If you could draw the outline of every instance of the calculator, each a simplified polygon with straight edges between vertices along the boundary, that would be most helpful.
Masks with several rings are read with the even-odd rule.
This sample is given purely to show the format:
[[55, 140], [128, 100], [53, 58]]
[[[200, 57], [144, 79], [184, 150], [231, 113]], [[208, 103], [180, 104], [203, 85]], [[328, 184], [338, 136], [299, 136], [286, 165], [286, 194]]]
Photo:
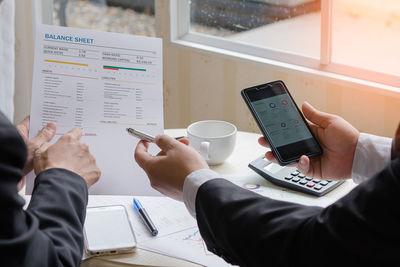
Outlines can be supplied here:
[[282, 166], [272, 162], [268, 161], [265, 157], [266, 156], [262, 156], [249, 163], [249, 167], [264, 178], [272, 183], [276, 184], [283, 187], [289, 188], [293, 190], [316, 196], [322, 196], [334, 189], [345, 181], [322, 180], [309, 177], [301, 173], [296, 167]]

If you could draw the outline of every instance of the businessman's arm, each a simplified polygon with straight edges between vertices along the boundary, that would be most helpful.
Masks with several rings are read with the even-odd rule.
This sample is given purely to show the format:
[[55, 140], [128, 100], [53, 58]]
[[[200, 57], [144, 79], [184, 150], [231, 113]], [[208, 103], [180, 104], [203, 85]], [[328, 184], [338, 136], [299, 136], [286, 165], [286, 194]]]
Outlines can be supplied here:
[[371, 134], [361, 133], [358, 140], [356, 149], [354, 159], [352, 170], [352, 178], [355, 183], [360, 183], [370, 178], [374, 174], [380, 171], [390, 162], [391, 156], [391, 149], [392, 139], [390, 138], [372, 135]]
[[387, 264], [400, 261], [400, 231], [398, 227], [400, 220], [400, 212], [398, 205], [400, 198], [400, 159], [397, 159], [374, 177], [360, 185], [347, 195], [330, 206], [324, 209], [317, 207], [306, 206], [269, 199], [234, 185], [224, 179], [213, 179], [203, 184], [198, 191], [196, 201], [196, 215], [200, 231], [209, 249], [232, 263], [242, 266], [261, 266], [267, 262], [271, 266], [338, 266], [344, 262], [348, 264]]
[[26, 255], [27, 259], [35, 258], [34, 254], [41, 252], [43, 256], [39, 262], [41, 266], [79, 266], [82, 257], [83, 247], [83, 227], [86, 211], [87, 200], [88, 198], [87, 186], [83, 178], [76, 173], [63, 169], [52, 168], [42, 172], [36, 177], [35, 184], [31, 200], [26, 212], [26, 217], [34, 223], [30, 226], [32, 231], [27, 231], [23, 234], [27, 241], [31, 239], [28, 251], [35, 252], [31, 255]]
[[87, 196], [86, 184], [81, 177], [65, 170], [50, 170], [43, 172], [37, 177], [35, 189], [30, 206], [26, 213], [22, 208], [24, 201], [17, 192], [17, 185], [23, 174], [27, 152], [24, 142], [14, 127], [7, 120], [4, 115], [0, 113], [0, 219], [0, 251], [1, 265], [8, 266], [75, 266], [79, 264], [82, 252], [82, 227]]
[[[398, 204], [400, 200], [400, 158], [394, 161], [375, 177], [360, 185], [344, 198], [327, 208], [311, 207], [269, 199], [241, 188], [223, 179], [212, 179], [208, 181], [202, 171], [210, 174], [209, 178], [217, 178], [208, 169], [204, 161], [197, 152], [168, 136], [160, 134], [155, 141], [162, 151], [155, 157], [147, 152], [148, 143], [143, 141], [139, 142], [135, 152], [135, 159], [148, 175], [152, 186], [161, 192], [176, 199], [185, 199], [185, 189], [193, 188], [192, 198], [188, 197], [187, 206], [190, 211], [190, 203], [195, 199], [196, 216], [201, 233], [209, 249], [233, 263], [245, 266], [264, 266], [267, 262], [273, 266], [334, 265], [338, 266], [344, 262], [358, 264], [399, 262], [400, 229], [396, 226], [400, 223]], [[199, 179], [193, 177], [200, 173]], [[327, 261], [327, 256], [332, 255]]]
[[79, 265], [82, 253], [83, 239], [82, 230], [87, 200], [87, 187], [96, 181], [100, 173], [87, 148], [75, 139], [67, 136], [54, 145], [44, 142], [40, 147], [40, 151], [35, 152], [35, 170], [38, 174], [31, 202], [26, 212], [22, 208], [24, 201], [17, 193], [17, 185], [24, 174], [23, 170], [27, 154], [24, 142], [16, 130], [0, 111], [0, 114], [0, 250], [1, 266], [75, 266]]
[[392, 160], [400, 156], [400, 124], [399, 124], [396, 132], [393, 139], [391, 138], [383, 137], [362, 133], [360, 134], [357, 145], [354, 157], [354, 161], [352, 171], [352, 178], [356, 183], [360, 183], [370, 178], [374, 174], [380, 171]]

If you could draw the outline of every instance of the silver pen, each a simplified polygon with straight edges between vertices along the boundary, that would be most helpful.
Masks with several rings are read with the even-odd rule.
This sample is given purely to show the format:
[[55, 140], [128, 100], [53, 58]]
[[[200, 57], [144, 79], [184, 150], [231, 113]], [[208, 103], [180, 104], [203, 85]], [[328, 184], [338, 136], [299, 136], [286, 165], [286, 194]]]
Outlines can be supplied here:
[[150, 142], [154, 142], [154, 137], [139, 131], [131, 128], [126, 128], [127, 132], [131, 135], [136, 137], [142, 140], [144, 140]]

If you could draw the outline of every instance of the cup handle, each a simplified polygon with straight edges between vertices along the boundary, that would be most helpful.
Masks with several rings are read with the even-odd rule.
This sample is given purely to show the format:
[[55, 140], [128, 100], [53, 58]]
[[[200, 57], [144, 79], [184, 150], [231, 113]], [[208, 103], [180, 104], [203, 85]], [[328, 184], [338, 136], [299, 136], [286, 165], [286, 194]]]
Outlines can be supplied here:
[[210, 142], [204, 141], [202, 143], [201, 141], [200, 147], [200, 151], [205, 160], [209, 160], [209, 150]]

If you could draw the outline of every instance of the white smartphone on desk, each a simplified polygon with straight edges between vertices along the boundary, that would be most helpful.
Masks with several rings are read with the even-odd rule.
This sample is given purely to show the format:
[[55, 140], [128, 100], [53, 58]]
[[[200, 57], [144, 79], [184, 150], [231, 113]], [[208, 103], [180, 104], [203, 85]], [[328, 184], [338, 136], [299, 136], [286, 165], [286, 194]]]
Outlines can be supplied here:
[[85, 248], [85, 252], [90, 256], [96, 256], [132, 252], [136, 247], [136, 238], [127, 213], [125, 207], [121, 205], [113, 205], [115, 206], [110, 206], [88, 207], [84, 226]]

